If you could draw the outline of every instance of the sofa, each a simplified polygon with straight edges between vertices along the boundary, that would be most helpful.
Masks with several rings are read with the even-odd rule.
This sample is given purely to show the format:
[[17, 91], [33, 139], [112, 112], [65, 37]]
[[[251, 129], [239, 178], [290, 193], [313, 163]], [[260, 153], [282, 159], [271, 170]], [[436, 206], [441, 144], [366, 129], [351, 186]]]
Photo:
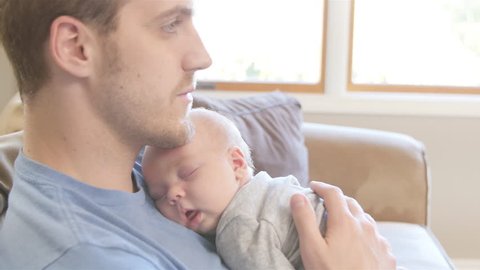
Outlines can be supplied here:
[[[320, 180], [339, 186], [345, 194], [358, 200], [363, 207], [378, 223], [380, 233], [387, 238], [391, 245], [399, 266], [409, 269], [455, 269], [448, 256], [429, 228], [429, 211], [430, 203], [429, 190], [431, 182], [425, 151], [423, 144], [411, 137], [401, 134], [383, 131], [304, 122], [300, 103], [293, 97], [281, 92], [274, 92], [233, 99], [219, 99], [197, 92], [194, 101], [194, 106], [215, 110], [232, 119], [239, 128], [246, 141], [252, 148], [252, 155], [257, 171], [265, 170], [273, 176], [291, 174], [297, 177], [304, 186], [311, 180]], [[12, 184], [13, 163], [22, 145], [23, 109], [17, 94], [3, 110], [0, 115], [0, 195], [0, 210], [3, 218], [8, 208], [7, 197]]]

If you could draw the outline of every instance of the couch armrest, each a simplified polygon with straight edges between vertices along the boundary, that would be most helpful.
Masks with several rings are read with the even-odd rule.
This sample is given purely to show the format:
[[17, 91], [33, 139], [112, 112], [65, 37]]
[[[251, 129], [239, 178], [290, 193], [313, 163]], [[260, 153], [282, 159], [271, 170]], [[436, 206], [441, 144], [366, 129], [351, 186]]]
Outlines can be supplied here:
[[429, 187], [429, 175], [425, 157], [425, 149], [422, 143], [406, 135], [369, 129], [354, 128], [312, 123], [304, 123], [302, 128], [305, 136], [305, 143], [309, 152], [309, 176], [311, 180], [320, 180], [340, 187], [345, 194], [358, 200], [366, 212], [370, 214], [378, 221], [396, 221], [426, 225], [428, 221]]
[[0, 135], [7, 134], [23, 130], [24, 121], [23, 118], [23, 105], [18, 91], [9, 101], [4, 108], [0, 111]]
[[23, 131], [18, 132], [0, 136], [0, 226], [7, 207], [7, 201], [8, 195], [12, 186], [12, 182], [14, 171], [14, 162], [22, 146], [23, 142]]

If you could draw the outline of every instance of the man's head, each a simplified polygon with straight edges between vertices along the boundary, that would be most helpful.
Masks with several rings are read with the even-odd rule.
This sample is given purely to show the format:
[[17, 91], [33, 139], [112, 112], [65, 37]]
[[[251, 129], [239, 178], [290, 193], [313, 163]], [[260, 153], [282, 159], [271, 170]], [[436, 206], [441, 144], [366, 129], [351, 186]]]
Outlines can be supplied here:
[[[138, 148], [145, 143], [162, 147], [172, 147], [185, 143], [190, 136], [189, 121], [186, 116], [190, 108], [192, 100], [191, 93], [194, 89], [194, 73], [211, 65], [211, 60], [200, 39], [192, 21], [192, 0], [0, 0], [2, 4], [0, 28], [1, 37], [14, 68], [28, 113], [33, 106], [44, 109], [49, 106], [56, 109], [56, 114], [65, 115], [65, 123], [79, 120], [90, 128], [109, 134], [121, 142]], [[88, 115], [90, 119], [78, 119], [77, 115]], [[30, 115], [41, 116], [32, 112]], [[57, 124], [51, 120], [49, 124]], [[50, 121], [46, 118], [40, 121]]]
[[190, 142], [183, 146], [171, 149], [162, 149], [147, 147], [143, 159], [143, 172], [148, 185], [150, 194], [154, 200], [157, 207], [166, 217], [195, 231], [206, 234], [214, 233], [221, 215], [239, 188], [245, 184], [251, 177], [253, 168], [249, 148], [242, 138], [239, 131], [231, 121], [217, 113], [203, 109], [193, 109], [190, 115], [195, 131], [193, 138]]
[[0, 0], [0, 38], [11, 62], [15, 73], [21, 95], [26, 96], [33, 95], [46, 81], [50, 75], [49, 68], [46, 61], [46, 51], [52, 23], [57, 17], [64, 15], [73, 17], [90, 25], [100, 33], [106, 35], [115, 30], [117, 13], [120, 8], [126, 1], [122, 0], [40, 0], [34, 1], [30, 0]]

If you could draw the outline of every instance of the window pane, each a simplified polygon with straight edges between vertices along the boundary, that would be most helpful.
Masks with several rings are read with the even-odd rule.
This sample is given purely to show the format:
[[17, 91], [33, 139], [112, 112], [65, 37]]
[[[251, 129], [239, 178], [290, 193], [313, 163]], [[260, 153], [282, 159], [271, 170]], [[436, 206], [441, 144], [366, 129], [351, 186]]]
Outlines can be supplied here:
[[354, 13], [354, 21], [352, 67], [352, 83], [357, 84], [382, 84], [405, 85], [480, 87], [480, 0], [355, 0]]
[[318, 83], [320, 79], [322, 58], [324, 1], [317, 0], [198, 0], [195, 3], [195, 18], [197, 28], [213, 60], [213, 64], [211, 68], [198, 73], [198, 80], [212, 81], [278, 83]]

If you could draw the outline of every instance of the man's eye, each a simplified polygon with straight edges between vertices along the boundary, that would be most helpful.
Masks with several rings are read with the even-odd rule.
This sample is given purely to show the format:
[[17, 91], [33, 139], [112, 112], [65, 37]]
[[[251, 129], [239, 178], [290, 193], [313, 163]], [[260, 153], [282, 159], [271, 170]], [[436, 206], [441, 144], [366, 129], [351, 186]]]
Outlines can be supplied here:
[[172, 21], [167, 24], [163, 26], [162, 25], [162, 30], [168, 33], [175, 33], [177, 29], [177, 28], [181, 23], [182, 21], [177, 19], [173, 21]]

